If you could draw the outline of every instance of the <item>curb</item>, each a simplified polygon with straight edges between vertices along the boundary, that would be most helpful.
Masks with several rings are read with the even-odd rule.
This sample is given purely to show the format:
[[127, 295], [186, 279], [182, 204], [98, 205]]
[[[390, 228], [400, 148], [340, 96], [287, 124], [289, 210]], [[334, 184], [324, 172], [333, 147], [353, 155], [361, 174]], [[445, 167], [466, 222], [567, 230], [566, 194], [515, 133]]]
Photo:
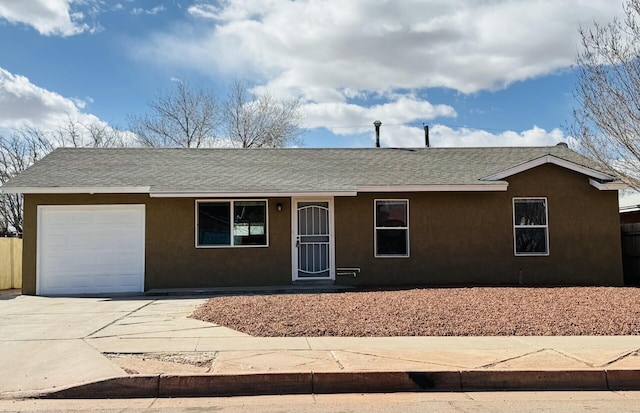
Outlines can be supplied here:
[[409, 371], [303, 372], [290, 372], [235, 374], [171, 375], [139, 375], [116, 377], [40, 392], [36, 394], [23, 394], [23, 397], [69, 399], [187, 397], [267, 395], [290, 394], [372, 393], [417, 392], [431, 391], [438, 392], [483, 391], [517, 391], [598, 390], [602, 391], [623, 390], [640, 390], [640, 370], [529, 370], [525, 371], [503, 370], [464, 370], [460, 371]]

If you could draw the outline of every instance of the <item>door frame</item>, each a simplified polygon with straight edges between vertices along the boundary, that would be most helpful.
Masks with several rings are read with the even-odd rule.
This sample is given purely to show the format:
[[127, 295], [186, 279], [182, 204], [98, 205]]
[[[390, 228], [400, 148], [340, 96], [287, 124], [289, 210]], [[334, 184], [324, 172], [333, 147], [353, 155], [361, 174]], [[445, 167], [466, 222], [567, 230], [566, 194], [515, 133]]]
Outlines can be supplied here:
[[[335, 281], [335, 232], [334, 209], [334, 196], [324, 196], [322, 197], [291, 197], [291, 246], [292, 268], [292, 281], [311, 280], [326, 280]], [[329, 210], [329, 269], [330, 277], [298, 277], [298, 249], [296, 245], [298, 229], [298, 221], [297, 202], [327, 202]]]

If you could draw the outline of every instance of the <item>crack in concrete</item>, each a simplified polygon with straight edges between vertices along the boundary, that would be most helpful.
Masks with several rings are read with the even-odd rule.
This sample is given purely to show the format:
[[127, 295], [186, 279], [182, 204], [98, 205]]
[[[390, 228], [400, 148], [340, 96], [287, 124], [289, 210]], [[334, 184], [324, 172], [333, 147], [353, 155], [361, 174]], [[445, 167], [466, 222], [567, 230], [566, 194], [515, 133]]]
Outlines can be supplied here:
[[[248, 356], [247, 355], [231, 358], [226, 359], [225, 362], [234, 361], [251, 358], [269, 355], [272, 354], [277, 353], [277, 351], [273, 350], [272, 351], [268, 351], [264, 352], [254, 353]], [[219, 351], [216, 353], [223, 353], [223, 351]]]
[[549, 349], [543, 348], [538, 350], [527, 353], [522, 354], [491, 363], [479, 366], [478, 368], [489, 368], [497, 366], [499, 364], [514, 360], [531, 355], [542, 352]]
[[101, 331], [123, 319], [128, 316], [150, 305], [156, 301], [157, 300], [153, 300], [131, 311], [119, 318], [96, 330], [84, 337], [83, 336], [83, 340], [87, 338], [89, 338], [93, 335]]
[[344, 370], [345, 368], [344, 366], [339, 360], [334, 352], [335, 351], [331, 351], [329, 352], [332, 357], [338, 366], [340, 370]]
[[207, 369], [207, 373], [211, 373], [214, 371], [214, 367], [218, 361], [219, 351], [215, 351], [208, 370]]
[[423, 364], [440, 366], [460, 368], [465, 368], [465, 366], [447, 364], [427, 361], [401, 357], [392, 357], [381, 355], [363, 352], [351, 350], [337, 350], [342, 351], [348, 353], [366, 356], [391, 360], [411, 362]]
[[640, 355], [640, 349], [635, 349], [637, 350], [632, 350], [624, 354], [609, 362], [602, 365], [601, 367], [605, 367], [622, 360], [631, 356], [638, 355]]
[[560, 350], [555, 349], [551, 349], [554, 351], [566, 357], [571, 359], [585, 364], [590, 367], [597, 367], [595, 364], [590, 362], [586, 360], [582, 360], [576, 356], [571, 355], [573, 354], [566, 353]]
[[[154, 334], [166, 332], [171, 331], [193, 331], [211, 329], [220, 327], [195, 327], [193, 328], [176, 328], [160, 330], [132, 333], [125, 333], [105, 335], [98, 335], [86, 338], [92, 339], [107, 338], [126, 336], [136, 336], [150, 334]], [[173, 338], [175, 337], [163, 336], [158, 337], [152, 337], [155, 338]], [[195, 338], [201, 338], [203, 337], [197, 336], [192, 337]], [[141, 338], [150, 338], [148, 337], [138, 337]], [[187, 338], [185, 337], [178, 337], [181, 338]]]

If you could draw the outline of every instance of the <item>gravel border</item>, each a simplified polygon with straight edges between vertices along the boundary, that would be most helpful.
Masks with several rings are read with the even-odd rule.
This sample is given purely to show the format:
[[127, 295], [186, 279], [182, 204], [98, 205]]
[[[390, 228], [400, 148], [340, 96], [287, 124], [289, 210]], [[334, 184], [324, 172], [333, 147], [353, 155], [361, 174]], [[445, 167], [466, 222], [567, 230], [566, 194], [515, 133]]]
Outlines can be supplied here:
[[524, 336], [575, 335], [640, 335], [640, 287], [457, 287], [453, 288], [422, 288], [326, 293], [308, 293], [265, 295], [242, 295], [214, 297], [195, 311], [190, 317], [225, 326], [255, 336], [267, 337], [298, 336], [358, 336], [494, 336], [517, 335]]

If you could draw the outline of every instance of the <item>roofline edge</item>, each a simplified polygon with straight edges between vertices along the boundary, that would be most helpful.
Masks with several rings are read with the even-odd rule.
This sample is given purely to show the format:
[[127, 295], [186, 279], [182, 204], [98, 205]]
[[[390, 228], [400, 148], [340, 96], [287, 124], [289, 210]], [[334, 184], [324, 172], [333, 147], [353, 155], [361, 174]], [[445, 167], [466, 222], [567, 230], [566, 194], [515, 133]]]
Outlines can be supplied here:
[[507, 191], [508, 187], [508, 182], [495, 182], [497, 183], [475, 184], [440, 184], [418, 185], [377, 186], [358, 186], [358, 192], [443, 192], [486, 192]]
[[57, 186], [55, 187], [4, 187], [0, 188], [0, 192], [7, 194], [92, 194], [115, 193], [125, 193], [130, 194], [135, 193], [150, 194], [150, 186], [132, 187], [61, 187]]
[[578, 172], [593, 178], [611, 181], [615, 180], [615, 177], [593, 169], [564, 159], [550, 154], [548, 154], [526, 162], [485, 177], [481, 178], [482, 181], [488, 181], [501, 180], [508, 177], [548, 163], [554, 164], [561, 167]]
[[259, 197], [263, 198], [268, 197], [299, 197], [303, 196], [316, 197], [341, 196], [356, 196], [358, 192], [351, 190], [346, 190], [344, 191], [311, 191], [289, 192], [217, 192], [213, 191], [207, 192], [150, 192], [150, 197], [155, 198], [226, 198], [249, 197]]
[[599, 190], [618, 190], [627, 189], [628, 185], [621, 181], [617, 181], [601, 183], [596, 180], [590, 177], [589, 181], [590, 185], [594, 187]]

